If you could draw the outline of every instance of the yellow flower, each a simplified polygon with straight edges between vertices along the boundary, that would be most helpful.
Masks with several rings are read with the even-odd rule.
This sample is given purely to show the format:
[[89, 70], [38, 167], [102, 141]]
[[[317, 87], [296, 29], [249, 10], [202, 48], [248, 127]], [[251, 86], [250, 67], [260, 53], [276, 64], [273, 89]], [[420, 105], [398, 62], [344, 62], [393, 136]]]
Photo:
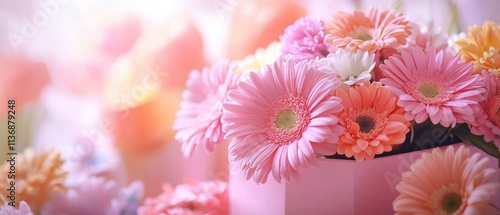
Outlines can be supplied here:
[[15, 206], [19, 207], [20, 200], [28, 203], [34, 213], [38, 214], [45, 201], [50, 198], [52, 192], [65, 192], [66, 188], [63, 184], [67, 174], [63, 169], [63, 160], [59, 152], [55, 150], [47, 151], [43, 151], [36, 154], [31, 148], [27, 148], [21, 155], [15, 155], [9, 159], [12, 161], [4, 162], [0, 168], [0, 203], [11, 202], [8, 197], [11, 193], [12, 187], [15, 192]]
[[496, 75], [500, 75], [500, 26], [493, 22], [486, 21], [482, 26], [475, 25], [470, 27], [466, 38], [461, 38], [456, 41], [456, 44], [458, 48], [458, 52], [462, 55], [462, 59], [467, 62], [474, 62], [473, 73], [479, 73], [484, 70], [486, 70]]
[[260, 70], [263, 65], [270, 65], [280, 56], [282, 44], [275, 41], [270, 44], [265, 48], [260, 48], [256, 50], [255, 54], [247, 56], [244, 60], [238, 62], [238, 67], [236, 71], [238, 73], [243, 72], [241, 73], [246, 73], [252, 71]]

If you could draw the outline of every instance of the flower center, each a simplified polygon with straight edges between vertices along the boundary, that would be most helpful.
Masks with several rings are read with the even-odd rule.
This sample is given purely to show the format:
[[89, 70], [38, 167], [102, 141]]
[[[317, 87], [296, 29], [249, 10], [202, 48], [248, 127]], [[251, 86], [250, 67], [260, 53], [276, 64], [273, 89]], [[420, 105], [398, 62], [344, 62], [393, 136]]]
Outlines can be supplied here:
[[284, 130], [289, 130], [293, 128], [296, 123], [297, 119], [297, 117], [293, 111], [291, 110], [285, 110], [280, 113], [279, 114], [277, 118], [275, 123], [277, 128]]
[[442, 202], [442, 210], [448, 212], [446, 213], [451, 214], [458, 210], [462, 204], [462, 198], [460, 194], [452, 192], [453, 193], [449, 193], [444, 196]]
[[435, 214], [455, 214], [458, 212], [463, 212], [465, 199], [468, 197], [463, 196], [459, 185], [455, 184], [447, 184], [449, 185], [444, 185], [438, 189], [433, 192], [430, 199], [431, 203], [433, 209]]
[[344, 119], [346, 123], [346, 127], [349, 128], [350, 133], [357, 138], [361, 138], [365, 140], [371, 140], [377, 137], [383, 130], [388, 120], [386, 113], [378, 113], [372, 108], [360, 108], [358, 109], [350, 109]]
[[290, 94], [284, 96], [279, 100], [274, 102], [270, 107], [267, 116], [267, 121], [265, 125], [265, 132], [269, 140], [273, 143], [281, 145], [286, 145], [301, 138], [304, 131], [306, 130], [310, 120], [310, 115], [306, 99], [299, 96], [294, 95], [290, 93]]
[[452, 93], [454, 93], [456, 89], [452, 87], [447, 78], [441, 75], [425, 74], [419, 74], [413, 76], [403, 87], [406, 92], [418, 101], [427, 104], [440, 105], [450, 100]]
[[431, 84], [427, 83], [420, 85], [420, 87], [418, 89], [419, 92], [424, 96], [428, 98], [434, 98], [439, 94], [439, 90], [436, 85]]
[[372, 39], [371, 35], [367, 34], [362, 34], [358, 36], [357, 39], [364, 40], [362, 41], [367, 41]]
[[370, 33], [368, 28], [364, 27], [359, 27], [354, 31], [350, 32], [347, 36], [349, 36], [355, 39], [358, 39], [364, 41], [368, 41], [373, 39], [373, 38]]
[[358, 116], [355, 121], [359, 126], [362, 133], [368, 133], [375, 128], [375, 121], [371, 117], [365, 116]]

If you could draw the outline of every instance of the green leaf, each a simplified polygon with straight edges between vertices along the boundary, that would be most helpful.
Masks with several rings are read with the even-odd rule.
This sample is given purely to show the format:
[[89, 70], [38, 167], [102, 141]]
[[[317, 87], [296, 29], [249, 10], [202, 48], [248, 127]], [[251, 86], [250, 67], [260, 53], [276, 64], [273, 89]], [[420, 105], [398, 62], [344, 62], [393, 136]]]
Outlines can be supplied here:
[[485, 142], [484, 137], [485, 136], [478, 136], [471, 133], [470, 130], [466, 124], [459, 124], [453, 129], [452, 133], [458, 137], [464, 142], [468, 144], [473, 145], [488, 154], [498, 159], [500, 159], [500, 152], [498, 148], [493, 142], [494, 141], [489, 142]]

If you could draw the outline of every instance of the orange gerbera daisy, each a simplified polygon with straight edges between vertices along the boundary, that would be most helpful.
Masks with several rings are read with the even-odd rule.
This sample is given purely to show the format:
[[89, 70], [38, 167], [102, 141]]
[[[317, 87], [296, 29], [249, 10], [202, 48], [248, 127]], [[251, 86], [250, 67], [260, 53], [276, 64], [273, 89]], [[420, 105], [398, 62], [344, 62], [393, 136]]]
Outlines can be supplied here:
[[336, 96], [341, 98], [344, 109], [339, 115], [339, 124], [345, 128], [345, 132], [341, 135], [340, 139], [337, 143], [337, 153], [344, 154], [348, 157], [354, 156], [357, 161], [361, 161], [365, 159], [373, 159], [376, 154], [391, 151], [393, 146], [403, 143], [409, 130], [410, 122], [404, 118], [405, 111], [396, 105], [397, 101], [396, 96], [391, 93], [391, 91], [378, 82], [371, 83], [367, 82], [360, 86], [339, 88], [336, 92]]
[[[34, 214], [38, 214], [46, 200], [48, 200], [54, 192], [65, 192], [66, 188], [63, 183], [66, 178], [67, 173], [63, 168], [63, 160], [60, 153], [56, 150], [44, 150], [36, 154], [32, 148], [27, 148], [23, 153], [14, 158], [15, 162], [15, 177], [10, 179], [7, 177], [12, 169], [10, 162], [4, 162], [0, 167], [0, 203], [10, 202], [10, 199], [6, 199], [9, 194], [9, 189], [12, 179], [15, 179], [15, 193], [16, 199], [26, 201]], [[17, 200], [14, 206], [19, 207], [19, 203]]]
[[379, 8], [371, 8], [365, 12], [356, 10], [351, 14], [341, 12], [335, 15], [333, 20], [327, 23], [325, 39], [326, 43], [329, 44], [334, 51], [340, 48], [345, 48], [354, 51], [359, 49], [372, 53], [383, 48], [395, 48], [406, 43], [408, 38], [411, 33], [408, 19], [400, 13], [395, 13], [389, 10], [383, 10]]
[[474, 62], [473, 72], [477, 73], [481, 73], [481, 71], [486, 70], [496, 75], [500, 75], [500, 26], [493, 22], [486, 21], [482, 26], [474, 25], [470, 27], [466, 38], [460, 38], [455, 42], [458, 47], [458, 52], [462, 55], [462, 59], [467, 62]]

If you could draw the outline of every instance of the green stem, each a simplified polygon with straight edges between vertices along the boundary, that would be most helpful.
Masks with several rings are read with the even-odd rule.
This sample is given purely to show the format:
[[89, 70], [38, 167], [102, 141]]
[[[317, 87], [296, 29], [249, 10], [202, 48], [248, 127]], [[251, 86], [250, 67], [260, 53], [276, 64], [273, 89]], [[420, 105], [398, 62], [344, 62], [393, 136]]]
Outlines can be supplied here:
[[402, 12], [403, 5], [403, 1], [401, 0], [394, 0], [392, 6], [395, 12]]
[[447, 0], [448, 4], [451, 10], [451, 17], [450, 22], [448, 26], [447, 33], [450, 34], [454, 33], [453, 30], [454, 28], [458, 34], [461, 31], [458, 19], [458, 9], [456, 3], [453, 2], [453, 0]]

